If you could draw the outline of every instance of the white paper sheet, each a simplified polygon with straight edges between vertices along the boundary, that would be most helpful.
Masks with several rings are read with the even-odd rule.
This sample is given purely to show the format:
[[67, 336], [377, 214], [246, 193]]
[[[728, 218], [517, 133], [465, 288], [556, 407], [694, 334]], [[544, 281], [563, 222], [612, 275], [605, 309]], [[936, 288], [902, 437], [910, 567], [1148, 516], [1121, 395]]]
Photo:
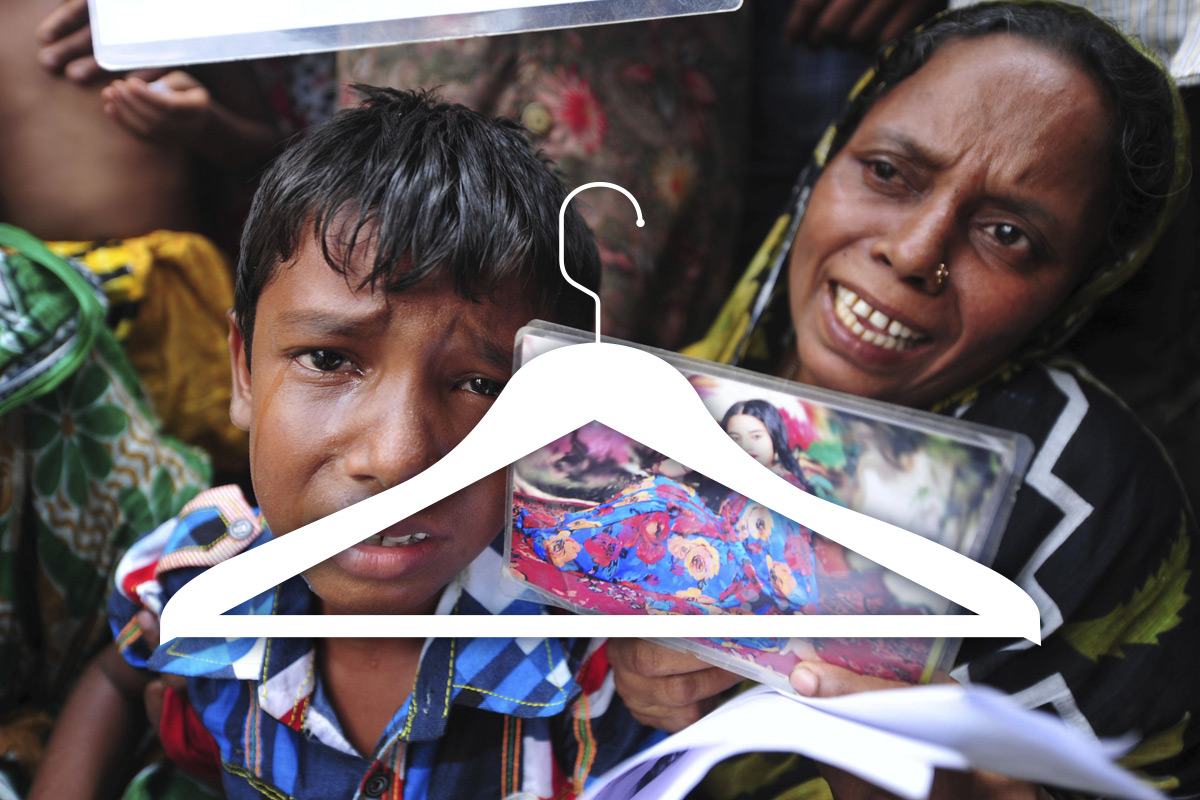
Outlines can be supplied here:
[[[949, 748], [931, 745], [841, 718], [763, 687], [730, 701], [709, 716], [613, 770], [585, 796], [586, 800], [630, 800], [634, 797], [659, 800], [681, 797], [706, 773], [709, 766], [738, 753], [760, 751], [794, 751], [853, 772], [905, 798], [916, 800], [927, 796], [936, 766], [963, 769], [968, 765], [963, 757]], [[640, 791], [632, 791], [647, 768], [645, 762], [653, 763], [670, 754], [681, 754], [650, 783], [641, 784]], [[633, 772], [634, 781], [620, 775], [625, 771]]]
[[1093, 794], [1154, 798], [1162, 797], [1111, 762], [1135, 743], [1131, 740], [1097, 740], [1069, 727], [1053, 715], [1022, 708], [1006, 695], [989, 687], [933, 686], [912, 690], [920, 693], [919, 705], [909, 698], [910, 691], [879, 692], [812, 701], [815, 705], [843, 718], [901, 735], [948, 747], [962, 753], [973, 767], [997, 772], [1035, 783], [1058, 785]]
[[1106, 742], [1084, 736], [1050, 715], [1025, 709], [1001, 693], [985, 687], [942, 686], [857, 694], [827, 700], [794, 698], [763, 687], [739, 696], [695, 724], [614, 769], [589, 788], [583, 800], [681, 800], [715, 763], [738, 753], [761, 751], [796, 752], [851, 772], [902, 797], [914, 800], [927, 797], [936, 768], [989, 770], [1032, 782], [1132, 800], [1161, 800], [1164, 796], [1112, 762], [1130, 742]]

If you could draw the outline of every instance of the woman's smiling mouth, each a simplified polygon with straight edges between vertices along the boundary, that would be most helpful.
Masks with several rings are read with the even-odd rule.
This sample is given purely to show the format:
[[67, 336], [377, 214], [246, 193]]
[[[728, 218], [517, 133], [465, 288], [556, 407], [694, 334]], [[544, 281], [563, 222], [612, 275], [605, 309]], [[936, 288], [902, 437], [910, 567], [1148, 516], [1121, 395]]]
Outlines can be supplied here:
[[929, 340], [928, 336], [913, 330], [904, 324], [873, 307], [870, 303], [853, 291], [835, 283], [831, 283], [834, 316], [844, 329], [862, 342], [887, 350], [900, 351], [912, 349]]

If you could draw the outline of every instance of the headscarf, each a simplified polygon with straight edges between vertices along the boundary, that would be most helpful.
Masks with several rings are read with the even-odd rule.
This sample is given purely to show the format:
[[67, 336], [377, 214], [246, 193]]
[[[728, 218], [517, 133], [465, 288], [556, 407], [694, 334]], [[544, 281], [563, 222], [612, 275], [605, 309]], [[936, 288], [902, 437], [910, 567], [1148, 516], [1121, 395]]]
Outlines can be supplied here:
[[[881, 72], [899, 49], [893, 43], [881, 53], [875, 66], [868, 70], [851, 90], [843, 116], [826, 130], [794, 186], [784, 213], [779, 217], [704, 338], [683, 351], [688, 355], [765, 372], [775, 371], [789, 348], [795, 348], [795, 336], [788, 306], [786, 276], [793, 243], [814, 186], [834, 152], [834, 143], [843, 144], [853, 130], [846, 130], [849, 119], [861, 119], [867, 110], [861, 98], [882, 94]], [[1158, 219], [1147, 235], [1115, 257], [1106, 258], [1096, 265], [1067, 299], [1030, 336], [1022, 346], [986, 376], [932, 405], [933, 411], [952, 411], [970, 403], [984, 384], [1007, 380], [1031, 363], [1055, 354], [1083, 325], [1104, 298], [1118, 290], [1144, 264], [1160, 235], [1183, 203], [1190, 174], [1188, 158], [1188, 122], [1178, 90], [1161, 61], [1135, 38], [1112, 28], [1166, 77], [1174, 104], [1174, 160], [1171, 187]], [[1063, 4], [1034, 0], [980, 4], [990, 6], [1017, 5], [1057, 5], [1071, 12], [1091, 16], [1089, 11]], [[913, 32], [918, 33], [954, 19], [974, 6], [943, 12]]]

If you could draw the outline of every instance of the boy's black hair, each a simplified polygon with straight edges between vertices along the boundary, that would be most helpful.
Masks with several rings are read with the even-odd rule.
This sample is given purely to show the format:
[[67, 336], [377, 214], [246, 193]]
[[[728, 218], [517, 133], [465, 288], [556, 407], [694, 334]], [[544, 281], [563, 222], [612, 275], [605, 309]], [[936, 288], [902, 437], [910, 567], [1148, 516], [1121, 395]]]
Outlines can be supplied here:
[[[319, 242], [329, 267], [345, 276], [357, 248], [374, 248], [372, 271], [359, 284], [396, 292], [412, 287], [437, 271], [446, 275], [459, 295], [471, 300], [494, 297], [498, 289], [514, 287], [527, 294], [541, 313], [553, 320], [590, 329], [594, 311], [593, 300], [564, 282], [558, 265], [558, 216], [567, 191], [561, 181], [531, 148], [524, 128], [513, 120], [488, 118], [461, 105], [442, 102], [431, 93], [355, 85], [362, 103], [313, 128], [270, 167], [256, 192], [243, 233], [235, 294], [235, 309], [249, 363], [257, 300], [277, 269], [296, 255], [306, 235]], [[601, 262], [591, 233], [577, 211], [568, 207], [565, 224], [566, 263], [572, 277], [591, 288], [597, 287]]]

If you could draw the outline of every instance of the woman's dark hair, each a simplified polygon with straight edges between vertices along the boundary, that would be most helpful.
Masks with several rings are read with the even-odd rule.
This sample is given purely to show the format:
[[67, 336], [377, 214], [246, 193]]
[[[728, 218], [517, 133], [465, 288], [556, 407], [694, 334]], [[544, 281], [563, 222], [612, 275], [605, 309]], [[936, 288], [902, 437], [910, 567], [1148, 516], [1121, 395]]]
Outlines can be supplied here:
[[[339, 274], [347, 274], [356, 247], [374, 247], [372, 270], [359, 284], [396, 292], [415, 286], [436, 271], [445, 274], [458, 294], [470, 300], [493, 296], [498, 289], [516, 287], [554, 321], [589, 327], [594, 301], [564, 282], [558, 265], [558, 215], [567, 190], [551, 168], [532, 150], [522, 125], [504, 118], [488, 118], [461, 105], [442, 102], [429, 92], [397, 90], [358, 85], [362, 104], [312, 128], [268, 169], [257, 191], [243, 232], [235, 293], [235, 309], [249, 358], [257, 300], [277, 269], [296, 255], [306, 234], [320, 244], [326, 263]], [[594, 289], [599, 282], [600, 260], [592, 235], [577, 211], [567, 209], [565, 229], [566, 259], [573, 278]]]
[[730, 420], [736, 415], [746, 415], [754, 417], [763, 423], [771, 439], [774, 452], [781, 466], [798, 479], [804, 488], [811, 493], [811, 488], [803, 474], [790, 446], [787, 426], [780, 411], [770, 402], [759, 399], [753, 399], [736, 403], [727, 410], [721, 422], [722, 429], [727, 431]]
[[852, 101], [838, 128], [830, 154], [841, 148], [876, 101], [917, 70], [946, 42], [998, 34], [1011, 34], [1039, 44], [1081, 68], [1107, 97], [1113, 117], [1112, 168], [1114, 200], [1101, 264], [1119, 258], [1151, 235], [1168, 201], [1175, 170], [1174, 100], [1166, 73], [1109, 24], [1080, 9], [1056, 3], [1035, 2], [976, 5], [953, 11], [904, 36], [881, 54], [874, 81]]

